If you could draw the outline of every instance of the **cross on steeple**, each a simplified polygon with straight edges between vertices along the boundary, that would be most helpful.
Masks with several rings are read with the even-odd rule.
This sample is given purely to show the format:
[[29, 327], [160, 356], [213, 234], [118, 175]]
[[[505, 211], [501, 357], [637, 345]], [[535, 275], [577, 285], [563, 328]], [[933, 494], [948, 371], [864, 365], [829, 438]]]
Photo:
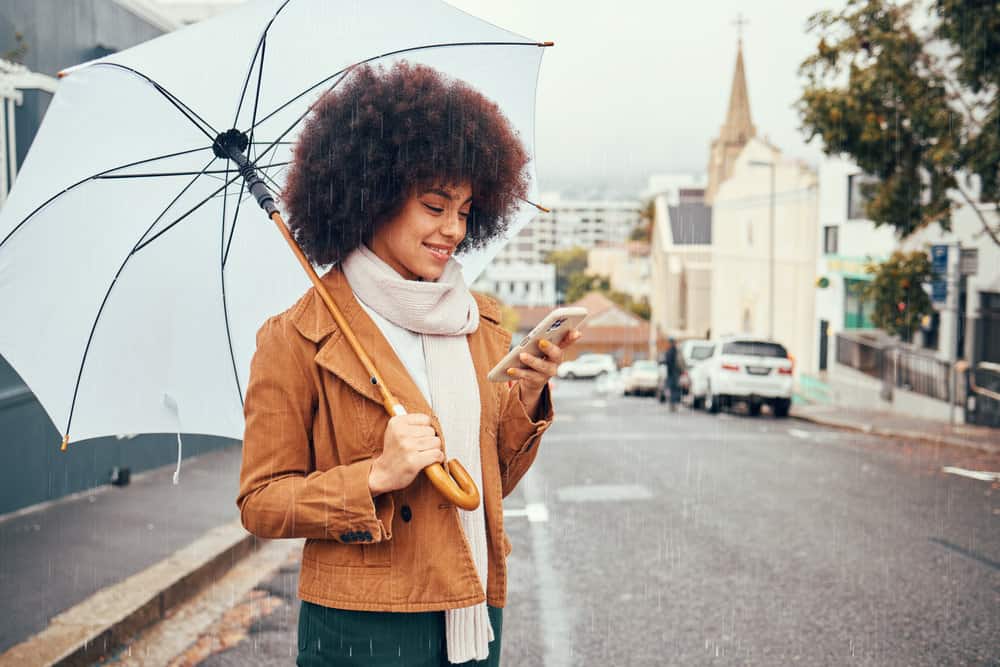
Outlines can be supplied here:
[[749, 24], [749, 20], [743, 17], [742, 13], [739, 13], [737, 17], [732, 23], [737, 26], [738, 32], [738, 38], [741, 44], [742, 42], [743, 27]]

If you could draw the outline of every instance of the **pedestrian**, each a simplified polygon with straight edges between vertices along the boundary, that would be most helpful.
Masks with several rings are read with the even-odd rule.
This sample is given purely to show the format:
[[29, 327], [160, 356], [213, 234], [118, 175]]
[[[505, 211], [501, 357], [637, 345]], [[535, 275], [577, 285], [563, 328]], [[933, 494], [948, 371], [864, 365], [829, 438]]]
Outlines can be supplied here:
[[[291, 232], [315, 265], [333, 265], [321, 278], [408, 415], [387, 416], [376, 390], [313, 287], [291, 308], [270, 318], [259, 330], [245, 401], [245, 434], [238, 503], [245, 528], [261, 538], [305, 538], [299, 584], [298, 665], [499, 665], [509, 546], [503, 527], [502, 503], [537, 457], [539, 440], [554, 418], [549, 383], [562, 357], [562, 348], [580, 337], [574, 330], [558, 345], [548, 344], [544, 357], [523, 356], [527, 369], [511, 371], [509, 383], [489, 383], [485, 376], [509, 349], [510, 335], [501, 328], [497, 302], [468, 290], [453, 254], [481, 245], [503, 233], [526, 190], [527, 153], [499, 108], [477, 91], [426, 66], [398, 63], [390, 68], [361, 66], [316, 104], [297, 143], [284, 195]], [[467, 512], [446, 501], [420, 471], [446, 459], [440, 434], [449, 456], [466, 466], [481, 492], [481, 505]]]
[[677, 347], [675, 338], [669, 336], [668, 343], [668, 347], [663, 356], [662, 363], [666, 368], [665, 389], [661, 397], [665, 394], [669, 395], [670, 411], [675, 413], [681, 397], [680, 378], [680, 369], [677, 354]]

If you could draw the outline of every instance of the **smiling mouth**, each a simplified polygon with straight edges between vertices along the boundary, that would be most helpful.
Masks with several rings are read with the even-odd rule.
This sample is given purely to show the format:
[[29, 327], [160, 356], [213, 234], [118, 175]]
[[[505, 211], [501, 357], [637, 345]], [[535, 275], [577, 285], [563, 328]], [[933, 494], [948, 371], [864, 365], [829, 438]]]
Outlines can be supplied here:
[[448, 248], [438, 247], [429, 245], [425, 243], [424, 246], [435, 255], [440, 258], [447, 258], [452, 254], [452, 249]]

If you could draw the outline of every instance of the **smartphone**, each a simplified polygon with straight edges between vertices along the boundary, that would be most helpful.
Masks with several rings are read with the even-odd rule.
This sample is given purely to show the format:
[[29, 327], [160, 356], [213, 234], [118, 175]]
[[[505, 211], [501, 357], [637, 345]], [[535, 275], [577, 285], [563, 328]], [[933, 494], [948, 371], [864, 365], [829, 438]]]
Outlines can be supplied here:
[[493, 382], [503, 382], [511, 379], [506, 372], [509, 368], [528, 368], [519, 359], [520, 353], [527, 352], [535, 356], [544, 357], [538, 343], [543, 339], [557, 345], [570, 330], [580, 329], [589, 312], [584, 307], [560, 307], [553, 310], [492, 369], [486, 378]]

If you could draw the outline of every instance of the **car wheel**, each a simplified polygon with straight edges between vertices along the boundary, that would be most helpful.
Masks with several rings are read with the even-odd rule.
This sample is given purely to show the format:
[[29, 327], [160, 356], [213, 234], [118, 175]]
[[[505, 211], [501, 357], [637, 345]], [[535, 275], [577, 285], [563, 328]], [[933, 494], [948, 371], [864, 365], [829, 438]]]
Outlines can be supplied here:
[[568, 379], [572, 380], [576, 379], [576, 374], [572, 371], [570, 371], [566, 373], [565, 377]]
[[710, 414], [718, 414], [721, 409], [721, 404], [719, 398], [713, 394], [711, 386], [709, 385], [706, 391], [706, 395], [704, 400], [705, 408]]
[[788, 399], [776, 399], [772, 405], [772, 409], [773, 413], [776, 418], [785, 418], [789, 415], [791, 401]]
[[750, 402], [748, 405], [748, 411], [750, 416], [755, 417], [759, 416], [761, 412], [762, 405], [760, 403]]
[[704, 409], [705, 404], [705, 398], [696, 396], [692, 400], [692, 408], [696, 410]]

